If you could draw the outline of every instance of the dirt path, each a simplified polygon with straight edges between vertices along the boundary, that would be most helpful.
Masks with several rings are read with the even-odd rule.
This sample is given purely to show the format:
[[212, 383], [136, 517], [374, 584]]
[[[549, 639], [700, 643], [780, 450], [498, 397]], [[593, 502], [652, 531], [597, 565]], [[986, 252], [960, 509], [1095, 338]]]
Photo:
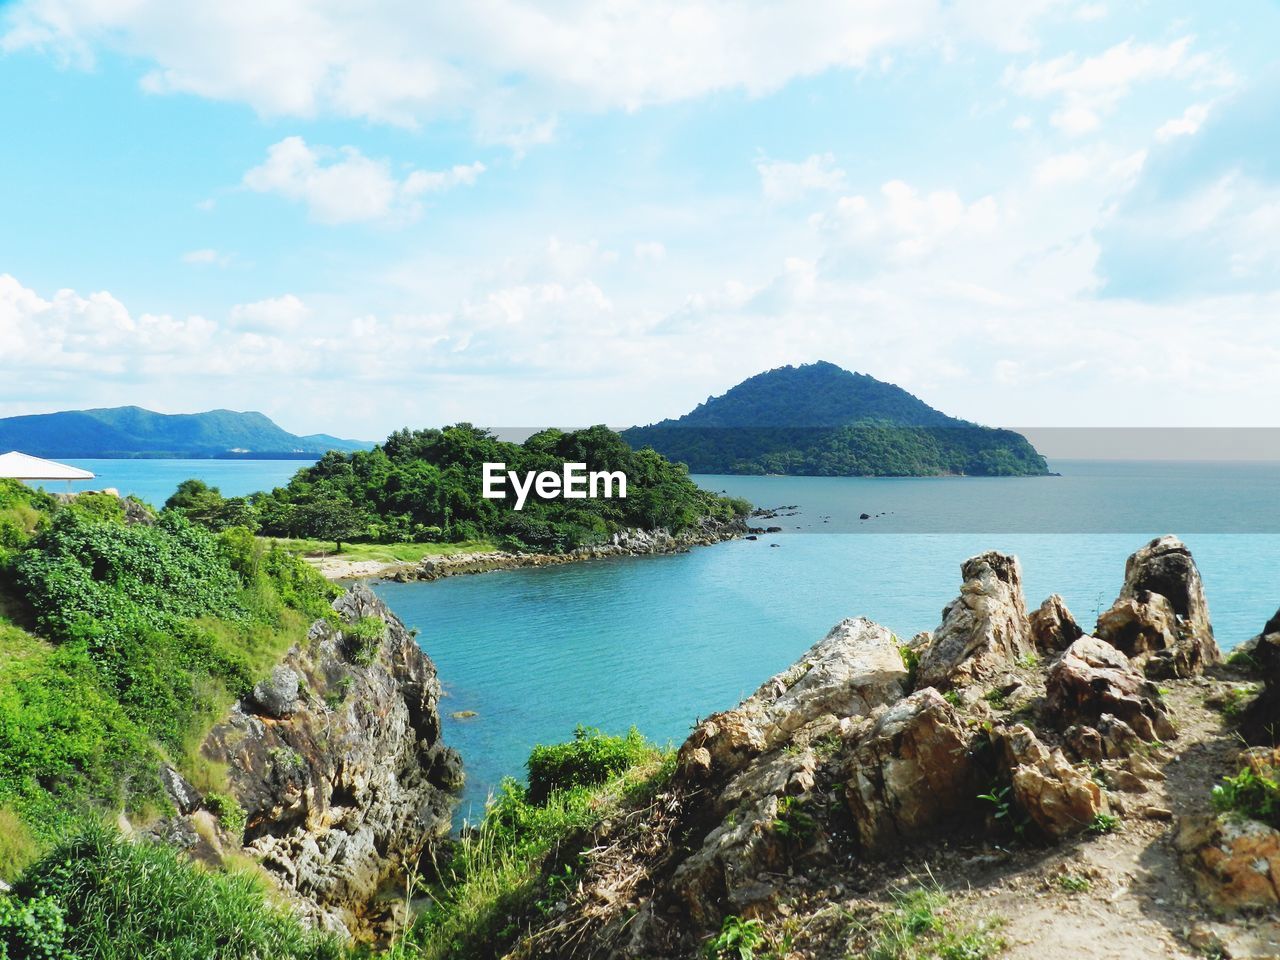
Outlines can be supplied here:
[[[1149, 783], [1145, 792], [1122, 793], [1123, 823], [1117, 831], [1103, 836], [1088, 836], [1040, 854], [1027, 853], [983, 879], [974, 878], [972, 891], [960, 901], [973, 916], [997, 916], [1003, 920], [1002, 933], [1010, 960], [1085, 960], [1089, 958], [1202, 958], [1211, 954], [1191, 946], [1186, 938], [1198, 925], [1202, 931], [1216, 921], [1194, 892], [1172, 844], [1178, 818], [1208, 812], [1211, 786], [1232, 769], [1239, 745], [1218, 712], [1204, 706], [1205, 697], [1224, 683], [1199, 678], [1166, 684], [1179, 728], [1179, 738], [1151, 758], [1167, 779]], [[1235, 933], [1259, 927], [1247, 921], [1234, 921]], [[1256, 956], [1280, 956], [1280, 944], [1275, 951], [1250, 954]], [[1263, 940], [1275, 933], [1263, 929]]]

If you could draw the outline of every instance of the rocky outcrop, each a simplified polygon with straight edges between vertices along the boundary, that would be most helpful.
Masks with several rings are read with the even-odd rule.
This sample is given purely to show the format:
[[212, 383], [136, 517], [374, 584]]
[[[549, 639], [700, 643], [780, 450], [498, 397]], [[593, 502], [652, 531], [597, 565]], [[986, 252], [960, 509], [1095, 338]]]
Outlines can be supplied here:
[[1157, 687], [1141, 675], [1124, 655], [1114, 647], [1094, 637], [1082, 637], [1074, 642], [1049, 669], [1046, 678], [1046, 700], [1049, 713], [1061, 730], [1077, 724], [1092, 726], [1106, 716], [1124, 721], [1143, 741], [1167, 740], [1176, 737], [1176, 730]]
[[848, 755], [846, 799], [864, 850], [880, 854], [937, 829], [945, 820], [953, 823], [974, 807], [977, 790], [976, 772], [970, 756], [974, 735], [963, 729], [953, 708], [934, 688], [923, 688], [884, 711], [866, 733], [858, 738]]
[[836, 728], [842, 720], [866, 716], [875, 708], [897, 701], [905, 692], [908, 673], [894, 635], [889, 630], [865, 618], [844, 620], [786, 671], [770, 679], [737, 707], [703, 720], [680, 749], [678, 763], [682, 776], [701, 781], [712, 779], [723, 781], [756, 757], [793, 738], [802, 729], [818, 722], [826, 728]]
[[1126, 564], [1124, 585], [1114, 605], [1099, 616], [1095, 634], [1145, 666], [1148, 675], [1156, 677], [1185, 677], [1194, 675], [1221, 659], [1214, 637], [1200, 575], [1188, 548], [1177, 537], [1165, 536], [1152, 541], [1130, 556]]
[[[821, 754], [837, 752], [846, 735], [867, 725], [869, 715], [904, 696], [908, 674], [894, 634], [874, 622], [861, 618], [842, 621], [786, 671], [770, 679], [737, 707], [702, 720], [679, 750], [674, 786], [684, 800], [680, 821], [686, 830], [710, 822], [687, 856], [671, 864], [666, 890], [681, 912], [707, 923], [727, 910], [742, 911], [777, 894], [776, 887], [766, 877], [795, 851], [801, 832], [785, 825], [806, 822], [805, 805], [812, 801]], [[643, 932], [647, 925], [662, 926], [661, 917], [637, 919], [637, 931]]]
[[1047, 748], [1027, 726], [1019, 724], [1011, 728], [995, 727], [990, 737], [1009, 776], [1014, 801], [1044, 835], [1055, 840], [1090, 827], [1097, 815], [1108, 812], [1108, 803], [1099, 785], [1085, 772], [1073, 766], [1059, 748]]
[[[355, 586], [334, 602], [335, 618], [315, 622], [304, 642], [292, 647], [280, 665], [210, 733], [202, 748], [207, 759], [225, 766], [229, 793], [245, 812], [243, 848], [260, 860], [314, 922], [332, 929], [359, 930], [381, 885], [417, 859], [434, 839], [449, 833], [453, 791], [462, 783], [459, 757], [441, 742], [438, 702], [441, 693], [434, 667], [399, 620], [364, 586]], [[366, 617], [385, 622], [382, 643], [353, 663], [345, 632]]]
[[942, 623], [934, 633], [930, 645], [921, 653], [916, 686], [933, 686], [943, 690], [980, 680], [990, 679], [1016, 661], [1034, 652], [1031, 628], [1025, 609], [1020, 567], [1016, 557], [995, 552], [989, 552], [966, 560], [961, 569], [964, 580], [960, 595], [943, 610]]
[[1239, 726], [1242, 735], [1251, 743], [1270, 744], [1275, 742], [1280, 731], [1280, 610], [1264, 626], [1260, 634], [1243, 644], [1240, 649], [1243, 662], [1264, 681], [1264, 688], [1245, 711]]
[[1280, 831], [1261, 822], [1223, 815], [1188, 818], [1181, 823], [1174, 842], [1201, 895], [1217, 909], [1226, 912], [1257, 910], [1273, 911], [1280, 905]]
[[1029, 625], [1033, 642], [1037, 650], [1044, 654], [1056, 654], [1084, 635], [1084, 631], [1077, 623], [1060, 595], [1054, 593], [1044, 601], [1039, 608], [1029, 615]]

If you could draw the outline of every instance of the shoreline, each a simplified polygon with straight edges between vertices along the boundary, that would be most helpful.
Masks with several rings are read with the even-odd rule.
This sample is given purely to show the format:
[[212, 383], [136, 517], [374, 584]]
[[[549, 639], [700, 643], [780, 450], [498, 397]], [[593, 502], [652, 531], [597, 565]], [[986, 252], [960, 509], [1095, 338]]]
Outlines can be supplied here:
[[429, 582], [451, 576], [477, 574], [503, 570], [549, 566], [622, 556], [646, 556], [682, 553], [696, 546], [707, 546], [744, 537], [756, 531], [742, 518], [715, 524], [706, 524], [674, 536], [664, 529], [653, 531], [634, 529], [616, 533], [608, 543], [582, 547], [563, 553], [521, 552], [494, 550], [431, 556], [418, 561], [347, 560], [332, 556], [303, 559], [329, 581], [342, 582], [385, 580], [397, 582]]

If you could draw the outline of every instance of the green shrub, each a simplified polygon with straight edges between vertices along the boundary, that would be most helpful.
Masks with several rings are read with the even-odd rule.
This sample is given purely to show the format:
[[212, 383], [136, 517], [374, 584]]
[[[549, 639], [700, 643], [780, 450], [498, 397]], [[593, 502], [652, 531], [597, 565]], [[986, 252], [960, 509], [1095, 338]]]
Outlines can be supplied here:
[[1276, 771], [1268, 765], [1246, 767], [1233, 777], [1225, 777], [1221, 783], [1212, 788], [1212, 803], [1219, 812], [1232, 813], [1268, 823], [1274, 826], [1280, 826], [1280, 783], [1276, 778]]
[[655, 750], [633, 726], [625, 737], [607, 735], [597, 729], [578, 726], [571, 741], [553, 745], [538, 745], [533, 748], [526, 764], [529, 786], [529, 799], [534, 803], [542, 803], [552, 792], [601, 783], [654, 754]]
[[123, 525], [125, 518], [124, 505], [120, 498], [113, 494], [102, 492], [87, 492], [78, 494], [65, 508], [73, 513], [82, 515], [89, 520]]
[[25, 901], [0, 894], [0, 960], [77, 960], [65, 945], [67, 931], [62, 909], [52, 898], [43, 897]]
[[387, 623], [379, 617], [361, 617], [356, 623], [343, 628], [344, 648], [349, 659], [357, 665], [368, 666], [374, 662], [386, 636]]
[[94, 824], [59, 845], [25, 871], [14, 886], [13, 899], [30, 903], [53, 901], [66, 921], [66, 945], [79, 960], [192, 960], [206, 957], [221, 960], [339, 960], [345, 951], [333, 938], [305, 931], [295, 918], [268, 905], [262, 883], [252, 874], [213, 872], [194, 865], [166, 846], [127, 841], [114, 831]]
[[766, 940], [763, 922], [758, 919], [744, 919], [734, 914], [724, 917], [720, 932], [704, 946], [704, 956], [711, 960], [753, 960], [757, 948], [763, 946]]
[[237, 799], [233, 796], [213, 791], [205, 794], [204, 800], [206, 808], [217, 818], [222, 827], [237, 838], [242, 837], [247, 823], [247, 814]]
[[634, 809], [649, 802], [674, 771], [674, 756], [649, 748], [639, 763], [602, 784], [558, 790], [538, 803], [531, 802], [528, 788], [508, 777], [487, 806], [485, 818], [476, 829], [465, 830], [444, 873], [445, 880], [431, 891], [433, 906], [418, 917], [408, 939], [425, 960], [487, 960], [501, 953], [500, 945], [514, 942], [530, 917], [543, 918], [549, 905], [562, 897], [567, 877], [577, 862], [566, 842], [621, 809]]

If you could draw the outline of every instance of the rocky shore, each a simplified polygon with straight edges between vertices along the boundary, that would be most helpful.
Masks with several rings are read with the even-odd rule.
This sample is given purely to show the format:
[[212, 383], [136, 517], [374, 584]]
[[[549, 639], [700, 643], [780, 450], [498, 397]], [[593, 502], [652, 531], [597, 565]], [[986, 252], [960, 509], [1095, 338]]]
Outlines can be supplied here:
[[247, 855], [260, 864], [295, 908], [315, 926], [362, 938], [377, 938], [394, 919], [387, 912], [397, 904], [379, 902], [379, 890], [411, 871], [431, 868], [434, 844], [450, 832], [454, 795], [464, 780], [460, 757], [442, 742], [438, 707], [441, 691], [434, 666], [402, 623], [366, 586], [357, 584], [333, 602], [333, 616], [317, 621], [266, 679], [256, 685], [209, 734], [200, 749], [205, 762], [223, 775], [216, 789], [198, 790], [171, 769], [166, 771], [167, 787], [179, 815], [154, 826], [153, 833], [210, 863], [222, 863]]
[[694, 547], [710, 545], [742, 537], [754, 532], [743, 520], [725, 522], [704, 521], [698, 526], [674, 535], [665, 530], [650, 531], [634, 529], [614, 534], [608, 543], [578, 548], [562, 553], [499, 551], [482, 551], [429, 557], [421, 561], [389, 564], [378, 561], [345, 561], [341, 557], [309, 558], [309, 562], [329, 580], [384, 579], [399, 582], [432, 581], [446, 577], [528, 567], [542, 567], [619, 556], [644, 556], [685, 552]]
[[[549, 918], [532, 916], [506, 957], [679, 958], [731, 954], [713, 946], [750, 928], [755, 954], [806, 960], [868, 955], [1057, 958], [1280, 957], [1280, 830], [1243, 812], [1215, 807], [1211, 787], [1246, 766], [1274, 779], [1280, 753], [1242, 741], [1236, 720], [1266, 726], [1276, 712], [1273, 698], [1255, 695], [1258, 677], [1280, 690], [1280, 617], [1251, 646], [1251, 661], [1222, 664], [1195, 562], [1181, 541], [1165, 536], [1131, 556], [1117, 600], [1086, 633], [1056, 595], [1028, 614], [1017, 558], [992, 551], [965, 561], [960, 595], [945, 607], [939, 627], [905, 642], [869, 619], [844, 620], [794, 664], [736, 707], [703, 719], [679, 750], [674, 775], [645, 805], [601, 823], [580, 842], [578, 883]], [[923, 944], [885, 953], [883, 935], [910, 889], [923, 889], [945, 906], [945, 916], [913, 931]], [[969, 946], [937, 953], [943, 930]]]

